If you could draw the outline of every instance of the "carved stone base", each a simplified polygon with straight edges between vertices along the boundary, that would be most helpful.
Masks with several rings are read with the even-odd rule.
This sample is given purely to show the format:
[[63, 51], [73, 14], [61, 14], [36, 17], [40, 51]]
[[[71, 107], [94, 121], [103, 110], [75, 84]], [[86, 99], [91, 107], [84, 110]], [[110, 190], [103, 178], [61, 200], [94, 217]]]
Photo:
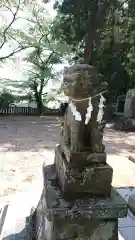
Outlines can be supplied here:
[[65, 200], [58, 186], [57, 181], [55, 170], [55, 165], [51, 165], [43, 168], [44, 182], [44, 187], [40, 201], [36, 210], [36, 218], [34, 218], [34, 224], [36, 231], [36, 240], [67, 240], [72, 239], [76, 240], [80, 239], [91, 240], [118, 240], [118, 219], [127, 216], [127, 204], [113, 188], [111, 192], [111, 197], [106, 199], [96, 198], [87, 198], [77, 199], [73, 201], [69, 201]]
[[72, 152], [68, 146], [63, 143], [63, 141], [62, 140], [60, 145], [57, 145], [56, 150], [60, 148], [61, 145], [61, 148], [64, 153], [68, 163], [70, 164], [68, 165], [75, 166], [86, 166], [90, 164], [91, 163], [98, 163], [102, 164], [106, 163], [106, 153], [90, 153], [89, 151], [81, 152]]
[[88, 194], [96, 196], [96, 195], [100, 196], [107, 197], [110, 195], [113, 170], [108, 164], [93, 164], [89, 166], [85, 167], [81, 167], [80, 169], [77, 167], [71, 167], [68, 163], [64, 154], [61, 150], [61, 146], [57, 146], [55, 154], [55, 158], [56, 170], [59, 183], [65, 195], [68, 194], [68, 197], [71, 198], [82, 196], [88, 193]]

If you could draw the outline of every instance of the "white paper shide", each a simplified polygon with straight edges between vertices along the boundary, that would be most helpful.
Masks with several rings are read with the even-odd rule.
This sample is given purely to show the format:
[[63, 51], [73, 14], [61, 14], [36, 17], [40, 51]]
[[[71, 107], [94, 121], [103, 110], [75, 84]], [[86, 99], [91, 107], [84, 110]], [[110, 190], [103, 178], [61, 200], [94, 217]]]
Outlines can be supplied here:
[[104, 113], [104, 106], [105, 98], [101, 95], [99, 106], [99, 109], [97, 117], [97, 122], [101, 123]]
[[[104, 111], [104, 106], [105, 98], [101, 95], [103, 94], [101, 94], [99, 105], [99, 109], [97, 117], [97, 122], [101, 123], [103, 117]], [[76, 121], [82, 121], [82, 119], [81, 115], [79, 111], [77, 111], [77, 109], [74, 103], [71, 101], [69, 105], [72, 113], [73, 113], [73, 117], [74, 116]], [[91, 116], [93, 109], [92, 103], [91, 101], [92, 97], [90, 97], [89, 100], [87, 111], [85, 118], [85, 124], [86, 126], [89, 122], [91, 118]]]
[[69, 105], [71, 110], [71, 111], [73, 114], [74, 117], [75, 115], [75, 120], [77, 121], [81, 121], [82, 120], [81, 115], [79, 111], [77, 111], [75, 104], [72, 102], [71, 101]]
[[88, 124], [90, 119], [91, 119], [91, 114], [93, 110], [92, 102], [91, 101], [91, 96], [89, 99], [89, 102], [86, 115], [85, 118], [85, 125], [87, 125]]

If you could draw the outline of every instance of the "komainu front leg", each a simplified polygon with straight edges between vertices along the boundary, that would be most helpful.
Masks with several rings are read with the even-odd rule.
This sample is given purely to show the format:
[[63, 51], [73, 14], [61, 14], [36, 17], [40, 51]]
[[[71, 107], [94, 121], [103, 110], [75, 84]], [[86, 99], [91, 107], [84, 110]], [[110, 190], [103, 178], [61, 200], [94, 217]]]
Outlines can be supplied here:
[[79, 129], [80, 131], [79, 126], [79, 122], [75, 121], [76, 122], [72, 123], [71, 128], [71, 151], [78, 152], [82, 151], [81, 150], [81, 142], [79, 138], [80, 136], [79, 132], [80, 134]]
[[91, 132], [91, 148], [92, 152], [95, 152], [100, 153], [104, 152], [105, 148], [103, 144], [103, 130], [100, 125], [97, 125], [95, 128], [94, 126]]
[[64, 143], [65, 145], [69, 145], [70, 143], [70, 136], [69, 127], [67, 123], [65, 122], [64, 121], [63, 132], [63, 137]]

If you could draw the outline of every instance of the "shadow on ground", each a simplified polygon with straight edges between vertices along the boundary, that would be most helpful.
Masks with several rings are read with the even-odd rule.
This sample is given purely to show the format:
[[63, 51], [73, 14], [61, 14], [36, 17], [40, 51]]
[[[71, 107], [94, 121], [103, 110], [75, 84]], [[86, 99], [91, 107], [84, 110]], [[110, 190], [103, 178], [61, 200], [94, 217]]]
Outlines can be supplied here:
[[123, 154], [135, 153], [135, 148], [134, 144], [135, 140], [135, 134], [132, 132], [125, 132], [117, 131], [111, 128], [106, 127], [104, 134], [104, 143], [106, 147], [107, 153], [110, 154], [116, 154], [120, 155]]
[[20, 232], [15, 234], [9, 235], [1, 239], [4, 240], [23, 240], [27, 239], [26, 233], [26, 229], [24, 229]]
[[55, 148], [56, 143], [59, 142], [59, 134], [60, 118], [52, 117], [48, 118], [30, 117], [16, 117], [12, 118], [8, 117], [0, 118], [0, 152], [13, 151], [15, 152], [20, 151], [39, 151], [40, 149], [47, 148]]
[[[0, 120], [0, 152], [12, 151], [16, 152], [21, 151], [31, 151], [36, 152], [42, 150], [46, 148], [54, 149], [56, 144], [59, 143], [59, 135], [60, 125], [63, 118], [57, 117], [45, 117], [41, 118], [37, 117], [2, 117]], [[135, 139], [135, 133], [127, 133], [113, 130], [111, 127], [106, 127], [104, 134], [104, 141], [106, 148], [108, 154], [122, 154], [135, 153], [135, 149], [134, 145]]]
[[[31, 227], [29, 223], [27, 224], [25, 228], [21, 231], [19, 233], [19, 227], [20, 227], [18, 223], [16, 225], [16, 229], [15, 227], [14, 232], [16, 233], [8, 235], [3, 237], [3, 235], [1, 240], [24, 240], [33, 239], [29, 236], [31, 236], [30, 230], [30, 226]], [[29, 220], [29, 216], [27, 216], [25, 220], [27, 221], [28, 218]], [[6, 235], [5, 233], [4, 235]]]

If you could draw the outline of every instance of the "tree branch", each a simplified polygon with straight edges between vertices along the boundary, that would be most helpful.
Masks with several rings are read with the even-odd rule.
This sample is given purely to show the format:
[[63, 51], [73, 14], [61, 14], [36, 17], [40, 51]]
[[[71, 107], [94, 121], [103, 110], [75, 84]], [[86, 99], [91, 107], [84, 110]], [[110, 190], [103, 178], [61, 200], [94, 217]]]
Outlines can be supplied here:
[[10, 38], [16, 42], [17, 42], [20, 47], [22, 47], [22, 44], [15, 38], [11, 35], [9, 34], [7, 34], [9, 37]]
[[28, 22], [36, 24], [37, 22], [31, 19], [26, 18], [24, 17], [20, 17], [20, 16], [16, 18], [16, 20], [20, 19], [28, 21]]
[[51, 59], [54, 53], [54, 50], [48, 57], [48, 58], [45, 62], [44, 64], [47, 65]]
[[5, 29], [3, 33], [3, 41], [0, 46], [0, 49], [2, 49], [2, 48], [6, 42], [7, 38], [6, 35], [8, 31], [14, 22], [15, 22], [17, 14], [20, 8], [20, 1], [22, 0], [19, 0], [19, 1], [18, 5], [14, 14], [12, 11], [11, 9], [11, 11], [13, 15], [13, 17], [11, 21], [7, 27]]
[[6, 56], [0, 57], [0, 61], [4, 60], [11, 57], [17, 53], [18, 53], [24, 50], [32, 47], [33, 46], [22, 46], [22, 47], [18, 49], [18, 48], [14, 50], [14, 51], [7, 55]]
[[[30, 74], [31, 73], [30, 77], [31, 76], [33, 76], [33, 80], [34, 78], [39, 78], [40, 80], [41, 76], [41, 75], [36, 72], [32, 71], [33, 70], [28, 70]], [[34, 80], [34, 81], [35, 81], [36, 80]]]
[[44, 62], [41, 57], [40, 47], [41, 45], [41, 41], [44, 36], [41, 36], [40, 40], [39, 41], [38, 47], [39, 46], [38, 48], [37, 46], [38, 50], [38, 56], [41, 62], [41, 64], [44, 64]]

